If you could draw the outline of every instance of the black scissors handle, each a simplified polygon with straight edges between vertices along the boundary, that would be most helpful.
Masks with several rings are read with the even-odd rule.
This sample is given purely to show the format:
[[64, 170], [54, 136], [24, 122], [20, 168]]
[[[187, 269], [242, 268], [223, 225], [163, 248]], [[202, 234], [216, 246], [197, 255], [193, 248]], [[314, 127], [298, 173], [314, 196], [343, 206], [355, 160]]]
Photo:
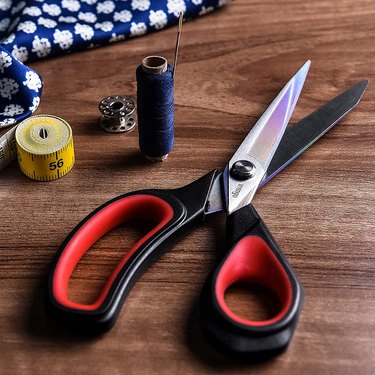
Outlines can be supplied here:
[[[171, 247], [177, 240], [186, 235], [189, 230], [204, 219], [206, 204], [210, 190], [216, 175], [216, 171], [212, 171], [196, 181], [182, 188], [174, 190], [144, 190], [122, 195], [107, 202], [91, 213], [76, 226], [60, 247], [52, 263], [48, 279], [46, 298], [46, 304], [49, 311], [59, 320], [70, 328], [86, 333], [93, 334], [105, 332], [114, 325], [124, 302], [133, 285], [152, 263]], [[70, 300], [68, 293], [69, 280], [76, 266], [84, 254], [102, 237], [116, 227], [127, 222], [151, 222], [154, 226], [152, 230], [142, 238], [125, 254], [123, 258], [113, 271], [96, 301], [91, 304], [83, 304]]]
[[[265, 224], [252, 205], [247, 205], [228, 216], [226, 234], [228, 251], [218, 266], [209, 276], [203, 288], [199, 305], [201, 327], [206, 336], [216, 347], [232, 354], [261, 359], [279, 353], [287, 347], [292, 338], [303, 302], [303, 288], [294, 272]], [[271, 318], [263, 321], [252, 321], [237, 315], [230, 310], [225, 300], [225, 293], [230, 286], [239, 282], [246, 283], [252, 285], [260, 285], [272, 291], [279, 303], [279, 312]]]
[[[76, 330], [92, 334], [105, 332], [113, 326], [117, 319], [125, 299], [134, 284], [150, 265], [193, 227], [204, 219], [207, 201], [211, 187], [216, 176], [215, 170], [191, 184], [177, 190], [145, 190], [122, 195], [106, 203], [87, 216], [70, 234], [61, 246], [53, 261], [48, 281], [47, 294], [47, 307], [61, 321]], [[302, 289], [291, 268], [281, 253], [272, 237], [251, 205], [237, 211], [228, 217], [227, 228], [227, 237], [230, 244], [228, 253], [215, 271], [209, 278], [203, 290], [200, 306], [202, 327], [209, 339], [230, 352], [249, 353], [269, 352], [285, 347], [291, 338], [301, 304]], [[131, 221], [152, 221], [154, 225], [153, 229], [134, 245], [118, 264], [95, 302], [91, 304], [82, 304], [72, 301], [68, 294], [69, 281], [76, 266], [87, 250], [104, 235], [119, 225]], [[274, 290], [282, 306], [280, 313], [270, 321], [258, 322], [248, 321], [233, 314], [225, 303], [224, 296], [225, 291], [230, 285], [240, 280], [262, 284]]]

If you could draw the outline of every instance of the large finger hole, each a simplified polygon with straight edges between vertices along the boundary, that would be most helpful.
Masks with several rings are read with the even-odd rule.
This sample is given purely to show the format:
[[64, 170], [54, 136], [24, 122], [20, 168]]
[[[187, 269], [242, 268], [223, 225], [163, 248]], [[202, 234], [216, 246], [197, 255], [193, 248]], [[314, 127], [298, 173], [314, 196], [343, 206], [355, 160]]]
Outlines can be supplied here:
[[112, 230], [101, 238], [85, 253], [76, 266], [69, 280], [68, 295], [69, 300], [79, 304], [90, 305], [95, 303], [104, 287], [111, 274], [122, 259], [137, 242], [141, 238], [153, 229], [157, 223], [150, 221], [135, 223], [128, 223], [120, 225]]
[[[69, 236], [55, 267], [53, 278], [53, 293], [56, 300], [61, 304], [69, 308], [85, 310], [96, 310], [101, 306], [111, 287], [117, 276], [135, 252], [149, 239], [168, 223], [172, 219], [174, 212], [171, 206], [166, 202], [160, 198], [150, 195], [134, 195], [124, 197], [116, 200], [103, 207], [87, 219]], [[78, 263], [88, 250], [95, 244], [106, 234], [122, 224], [130, 223], [139, 221], [146, 222], [153, 222], [154, 225], [151, 230], [138, 241], [134, 245], [129, 251], [125, 253], [112, 272], [106, 282], [99, 296], [95, 302], [90, 304], [77, 303], [69, 299], [68, 292], [68, 287], [71, 276]]]

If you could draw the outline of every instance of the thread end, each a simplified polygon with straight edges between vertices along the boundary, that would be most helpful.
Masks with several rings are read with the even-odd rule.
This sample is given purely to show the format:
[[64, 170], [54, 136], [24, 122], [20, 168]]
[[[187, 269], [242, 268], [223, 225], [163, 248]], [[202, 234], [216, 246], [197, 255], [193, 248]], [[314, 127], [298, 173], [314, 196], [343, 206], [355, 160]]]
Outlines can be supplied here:
[[159, 157], [149, 156], [145, 155], [146, 158], [152, 162], [164, 162], [167, 158], [169, 154], [165, 154], [165, 155]]

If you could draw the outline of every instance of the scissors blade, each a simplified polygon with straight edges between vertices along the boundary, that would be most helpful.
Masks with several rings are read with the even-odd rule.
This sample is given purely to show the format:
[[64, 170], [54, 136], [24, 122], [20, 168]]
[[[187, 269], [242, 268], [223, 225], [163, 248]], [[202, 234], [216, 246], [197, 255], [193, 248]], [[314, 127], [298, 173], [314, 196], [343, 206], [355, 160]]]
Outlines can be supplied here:
[[[286, 131], [263, 179], [257, 189], [262, 187], [292, 162], [308, 148], [313, 144], [352, 110], [355, 108], [360, 101], [368, 85], [368, 80], [363, 80], [345, 91], [320, 107], [315, 111], [297, 123]], [[223, 196], [221, 179], [222, 173], [217, 176], [210, 193], [208, 208], [207, 213], [212, 213], [223, 210]]]
[[363, 80], [323, 105], [318, 109], [293, 126], [287, 129], [261, 183], [260, 187], [264, 185], [270, 180], [328, 131], [357, 105], [361, 99], [368, 85], [368, 80]]
[[308, 60], [284, 87], [254, 126], [246, 137], [229, 162], [224, 171], [224, 188], [225, 192], [227, 213], [230, 214], [240, 208], [250, 203], [256, 191], [266, 172], [284, 133], [299, 97], [309, 69], [311, 62]]

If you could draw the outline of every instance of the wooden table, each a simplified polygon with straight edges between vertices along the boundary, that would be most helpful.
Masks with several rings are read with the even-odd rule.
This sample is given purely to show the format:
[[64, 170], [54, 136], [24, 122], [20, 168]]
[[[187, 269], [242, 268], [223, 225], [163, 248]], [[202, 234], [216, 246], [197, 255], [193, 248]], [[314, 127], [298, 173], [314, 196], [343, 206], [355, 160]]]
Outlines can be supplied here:
[[[44, 78], [44, 91], [39, 113], [55, 114], [67, 120], [73, 128], [77, 164], [69, 175], [52, 183], [38, 183], [26, 178], [14, 163], [1, 173], [0, 194], [2, 215], [0, 249], [0, 374], [156, 374], [374, 374], [375, 370], [374, 161], [375, 157], [374, 118], [373, 112], [375, 95], [371, 84], [358, 108], [256, 195], [254, 203], [298, 274], [305, 288], [306, 300], [295, 336], [288, 350], [277, 358], [261, 364], [242, 364], [226, 360], [210, 349], [200, 337], [195, 318], [195, 305], [207, 274], [223, 252], [225, 218], [223, 214], [210, 218], [151, 267], [134, 287], [113, 330], [103, 337], [88, 340], [52, 327], [45, 318], [42, 301], [42, 283], [56, 249], [74, 226], [98, 205], [122, 193], [144, 188], [171, 188], [180, 186], [215, 168], [222, 168], [251, 126], [286, 82], [307, 59], [312, 59], [312, 66], [293, 119], [297, 121], [340, 92], [362, 79], [375, 80], [374, 0], [259, 1], [235, 0], [230, 5], [211, 15], [186, 23], [183, 29], [175, 92], [175, 146], [166, 163], [150, 164], [139, 152], [137, 131], [122, 135], [104, 133], [98, 126], [98, 101], [110, 94], [136, 94], [135, 68], [146, 55], [160, 54], [172, 60], [176, 32], [173, 28], [111, 46], [31, 64]], [[88, 302], [93, 300], [113, 268], [129, 246], [141, 232], [140, 227], [127, 227], [116, 230], [97, 244], [82, 260], [71, 283], [71, 298]], [[244, 312], [251, 304], [240, 289], [230, 293], [231, 306]]]

